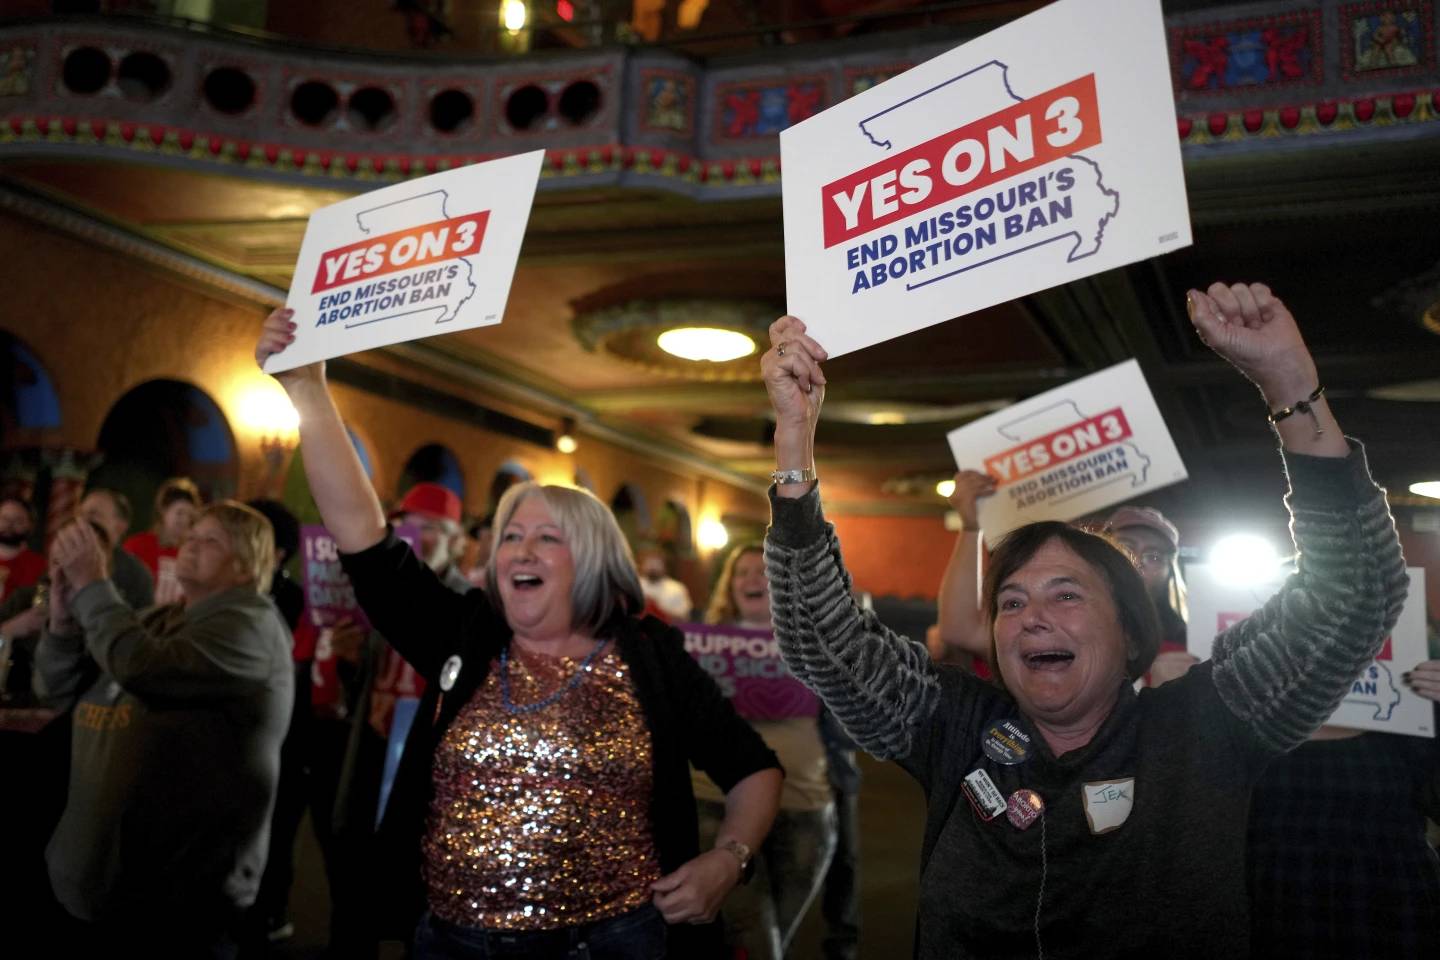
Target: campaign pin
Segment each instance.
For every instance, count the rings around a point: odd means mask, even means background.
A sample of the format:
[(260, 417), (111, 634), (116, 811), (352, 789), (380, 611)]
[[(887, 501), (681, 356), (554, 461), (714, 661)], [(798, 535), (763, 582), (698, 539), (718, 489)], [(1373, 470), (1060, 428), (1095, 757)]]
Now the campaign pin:
[(1036, 791), (1022, 788), (1012, 793), (1008, 799), (1006, 810), (1007, 819), (1020, 830), (1024, 830), (1031, 826), (1044, 812), (1044, 802)]
[(985, 821), (990, 821), (1006, 811), (1006, 803), (1003, 796), (995, 785), (987, 772), (982, 769), (977, 769), (966, 775), (962, 783), (962, 790), (978, 815)]
[(991, 726), (986, 732), (982, 741), (982, 749), (985, 755), (996, 762), (1005, 765), (1018, 765), (1029, 759), (1030, 735), (1011, 720), (1003, 720)]
[(445, 662), (440, 673), (439, 682), (441, 690), (447, 692), (452, 689), (461, 670), (463, 660), (457, 655), (452, 655)]

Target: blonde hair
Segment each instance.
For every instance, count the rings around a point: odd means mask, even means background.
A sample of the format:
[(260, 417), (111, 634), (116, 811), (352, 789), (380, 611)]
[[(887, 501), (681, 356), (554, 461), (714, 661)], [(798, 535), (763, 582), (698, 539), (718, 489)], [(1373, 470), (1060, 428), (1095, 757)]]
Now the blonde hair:
[(730, 624), (739, 621), (739, 612), (733, 596), (733, 584), (736, 567), (740, 558), (749, 553), (757, 553), (763, 555), (763, 544), (757, 540), (737, 544), (726, 557), (713, 591), (703, 620), (709, 624)]
[(492, 525), (497, 540), (486, 567), (486, 587), (491, 600), (503, 615), (496, 564), (506, 527), (522, 502), (531, 495), (541, 496), (565, 537), (573, 559), (575, 573), (571, 597), (571, 626), (596, 636), (618, 620), (643, 611), (644, 599), (632, 552), (611, 510), (588, 490), (560, 485), (525, 482), (512, 485), (499, 500)]
[(202, 510), (200, 518), (213, 518), (229, 537), (235, 562), (254, 584), (257, 594), (268, 594), (275, 566), (275, 542), (272, 524), (262, 513), (242, 503), (232, 500), (224, 500), (213, 503)]

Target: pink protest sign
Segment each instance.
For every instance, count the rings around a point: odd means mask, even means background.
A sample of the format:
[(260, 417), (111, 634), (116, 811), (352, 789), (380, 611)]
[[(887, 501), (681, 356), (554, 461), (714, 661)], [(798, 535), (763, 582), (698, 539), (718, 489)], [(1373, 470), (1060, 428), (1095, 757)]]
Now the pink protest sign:
[(701, 624), (681, 624), (677, 627), (684, 632), (686, 650), (714, 678), (740, 715), (749, 720), (777, 720), (798, 717), (816, 717), (819, 709), (819, 699), (790, 673), (780, 656), (777, 642), (770, 631)]

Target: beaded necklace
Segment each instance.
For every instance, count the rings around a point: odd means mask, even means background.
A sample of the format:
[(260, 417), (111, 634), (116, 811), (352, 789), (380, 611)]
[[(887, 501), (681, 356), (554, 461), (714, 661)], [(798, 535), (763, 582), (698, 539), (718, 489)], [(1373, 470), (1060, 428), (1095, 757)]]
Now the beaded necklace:
[(508, 644), (500, 652), (500, 680), (502, 707), (508, 713), (522, 715), (536, 712), (555, 703), (572, 690), (577, 687), (589, 670), (591, 665), (605, 646), (607, 641), (599, 640), (594, 648), (584, 659), (568, 682), (546, 697), (533, 703), (518, 705), (511, 700), (508, 664)]

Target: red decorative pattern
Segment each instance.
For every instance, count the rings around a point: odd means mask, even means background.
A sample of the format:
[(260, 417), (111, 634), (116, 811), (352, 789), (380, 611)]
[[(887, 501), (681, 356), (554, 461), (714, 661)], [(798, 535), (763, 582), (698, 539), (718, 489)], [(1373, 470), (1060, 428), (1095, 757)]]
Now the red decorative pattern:
[[(90, 118), (17, 114), (0, 118), (0, 145), (38, 142), (101, 146), (217, 164), (246, 166), (335, 180), (395, 181), (488, 160), (504, 154), (411, 154), (341, 151), (251, 141), (177, 127)], [(1246, 138), (1304, 135), (1322, 132), (1440, 121), (1440, 88), (1261, 108), (1250, 107), (1177, 116), (1177, 136), (1185, 145)], [(627, 171), (674, 178), (709, 186), (779, 182), (780, 160), (775, 154), (711, 161), (677, 150), (601, 143), (594, 146), (548, 150), (542, 176), (549, 178)]]
[(1321, 13), (1317, 6), (1292, 12), (1218, 23), (1179, 27), (1169, 30), (1173, 83), (1177, 93), (1214, 93), (1305, 83), (1318, 83), (1324, 78), (1321, 36)]
[(714, 94), (714, 122), (711, 138), (722, 141), (767, 139), (774, 137), (782, 130), (823, 110), (830, 103), (829, 82), (823, 74), (802, 76), (770, 78), (718, 85)]
[(1200, 116), (1180, 116), (1176, 127), (1183, 144), (1230, 141), (1247, 137), (1280, 137), (1440, 121), (1440, 90), (1399, 92), (1386, 95), (1356, 97), (1348, 100), (1325, 100), (1304, 104), (1293, 104), (1264, 108), (1239, 108), (1229, 111), (1216, 111)]

